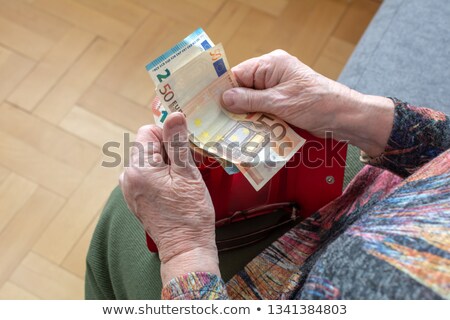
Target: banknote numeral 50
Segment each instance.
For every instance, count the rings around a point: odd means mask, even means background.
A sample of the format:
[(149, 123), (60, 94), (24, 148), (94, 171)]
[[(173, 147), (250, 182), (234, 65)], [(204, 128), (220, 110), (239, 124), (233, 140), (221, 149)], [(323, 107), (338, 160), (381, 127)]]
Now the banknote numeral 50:
[(172, 100), (174, 97), (174, 93), (171, 88), (169, 84), (166, 84), (162, 87), (164, 88), (159, 89), (159, 93), (164, 96), (163, 97), (164, 101), (168, 102)]
[(164, 72), (165, 70), (165, 74), (157, 74), (157, 78), (159, 82), (161, 82), (172, 74), (170, 73), (169, 69), (165, 69)]
[[(261, 124), (270, 128), (271, 132), (271, 140), (276, 141), (278, 141), (284, 138), (287, 132), (286, 128), (280, 123), (274, 122), (275, 120), (272, 118), (264, 114), (261, 114), (259, 118), (256, 121)], [(273, 122), (274, 123), (270, 124), (264, 120), (269, 120)]]
[(221, 51), (220, 49), (216, 49), (212, 51), (211, 50), (210, 54), (212, 58), (212, 61), (215, 61), (222, 57)]

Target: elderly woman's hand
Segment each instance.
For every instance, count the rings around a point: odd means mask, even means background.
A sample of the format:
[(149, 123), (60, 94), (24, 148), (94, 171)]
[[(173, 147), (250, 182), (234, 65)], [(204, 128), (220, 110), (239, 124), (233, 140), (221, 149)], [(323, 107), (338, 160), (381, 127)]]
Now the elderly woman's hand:
[(236, 113), (255, 112), (262, 112), (274, 114), (292, 125), (302, 128), (319, 137), (324, 137), (327, 131), (333, 131), (335, 139), (349, 140), (370, 155), (377, 155), (383, 151), (392, 128), (393, 116), (393, 102), (387, 98), (364, 95), (317, 73), (294, 57), (281, 50), (277, 50), (268, 54), (245, 61), (231, 69), (242, 87), (228, 90), (223, 95), (224, 106), (231, 111)]
[(140, 128), (137, 134), (135, 143), (131, 152), (130, 167), (126, 168), (120, 178), (120, 184), (126, 201), (131, 211), (135, 214), (154, 241), (158, 248), (161, 262), (161, 272), (163, 283), (184, 273), (201, 271), (214, 273), (219, 275), (217, 251), (215, 241), (215, 220), (214, 209), (207, 189), (199, 171), (193, 162), (189, 148), (188, 135), (185, 118), (181, 113), (174, 113), (169, 116), (165, 122), (163, 129), (151, 125)]

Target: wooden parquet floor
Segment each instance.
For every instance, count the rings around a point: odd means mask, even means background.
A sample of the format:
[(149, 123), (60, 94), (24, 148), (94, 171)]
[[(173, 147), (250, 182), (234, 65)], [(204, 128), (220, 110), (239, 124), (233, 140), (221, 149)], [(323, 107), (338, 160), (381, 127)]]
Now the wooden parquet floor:
[(336, 79), (380, 4), (379, 0), (111, 0), (0, 0), (0, 299), (83, 299), (85, 258), (91, 236), (102, 208), (110, 192), (116, 185), (121, 168), (102, 168), (102, 145), (108, 141), (122, 141), (124, 132), (135, 133), (140, 126), (153, 121), (149, 106), (154, 89), (143, 65), (201, 26), (216, 43), (223, 42), (231, 65), (278, 48), (284, 49), (331, 78)]

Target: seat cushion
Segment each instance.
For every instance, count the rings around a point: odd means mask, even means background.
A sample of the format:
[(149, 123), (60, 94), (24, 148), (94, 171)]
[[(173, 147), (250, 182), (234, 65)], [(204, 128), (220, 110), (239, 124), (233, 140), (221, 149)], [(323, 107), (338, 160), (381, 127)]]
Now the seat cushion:
[(450, 115), (450, 3), (446, 0), (385, 0), (369, 26), (340, 76), (339, 81), (357, 90), (368, 94), (395, 97), (413, 104), (428, 106), (446, 113)]

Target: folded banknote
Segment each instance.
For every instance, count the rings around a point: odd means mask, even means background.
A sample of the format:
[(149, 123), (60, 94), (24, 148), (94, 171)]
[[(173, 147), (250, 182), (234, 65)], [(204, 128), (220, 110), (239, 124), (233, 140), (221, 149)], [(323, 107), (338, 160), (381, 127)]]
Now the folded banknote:
[[(188, 61), (178, 62), (173, 70), (167, 67), (168, 75), (163, 78), (156, 76), (159, 82), (156, 87), (156, 93), (160, 102), (157, 110), (161, 110), (168, 113), (179, 111), (185, 114), (192, 143), (203, 150), (208, 154), (231, 164), (244, 175), (256, 190), (260, 190), (286, 163), (299, 149), (306, 142), (288, 124), (272, 115), (260, 113), (234, 114), (222, 107), (221, 101), (223, 93), (227, 90), (238, 86), (233, 74), (230, 70), (223, 46), (219, 44), (210, 48), (196, 49), (189, 49), (192, 53)], [(176, 55), (169, 63), (177, 59)], [(149, 65), (158, 65), (153, 62)], [(169, 65), (165, 64), (161, 68)]]

